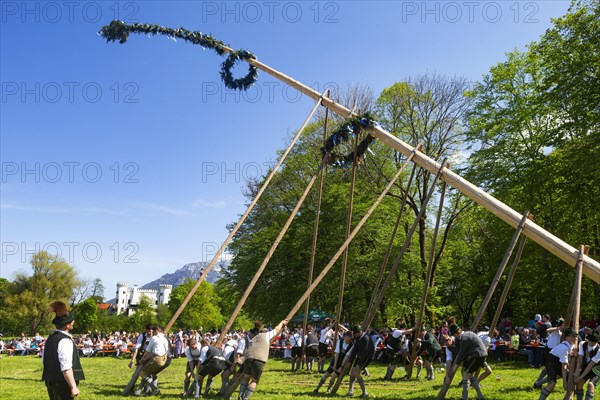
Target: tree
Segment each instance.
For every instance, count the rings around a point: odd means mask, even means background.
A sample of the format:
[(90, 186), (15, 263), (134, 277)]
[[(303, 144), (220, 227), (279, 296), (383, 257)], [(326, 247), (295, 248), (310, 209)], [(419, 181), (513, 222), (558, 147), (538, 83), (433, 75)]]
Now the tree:
[[(206, 331), (220, 328), (225, 321), (218, 306), (219, 299), (214, 290), (213, 286), (207, 282), (203, 282), (177, 320), (176, 325), (183, 328), (199, 329), (201, 328)], [(171, 312), (175, 312), (182, 303), (184, 299), (191, 290), (195, 283), (193, 280), (189, 279), (184, 283), (174, 288), (171, 294), (168, 306)]]
[(26, 332), (34, 333), (39, 330), (49, 328), (50, 316), (48, 305), (52, 300), (62, 300), (67, 302), (78, 282), (76, 270), (63, 259), (49, 254), (44, 250), (32, 256), (31, 264), (33, 269), (33, 275), (17, 274), (12, 285), (9, 285), (9, 290), (5, 298), (6, 307), (19, 318), (19, 324), (12, 329), (22, 330)]
[(94, 330), (98, 328), (98, 306), (95, 300), (91, 297), (77, 304), (74, 308), (74, 310), (76, 317), (75, 331), (81, 333), (85, 333)]

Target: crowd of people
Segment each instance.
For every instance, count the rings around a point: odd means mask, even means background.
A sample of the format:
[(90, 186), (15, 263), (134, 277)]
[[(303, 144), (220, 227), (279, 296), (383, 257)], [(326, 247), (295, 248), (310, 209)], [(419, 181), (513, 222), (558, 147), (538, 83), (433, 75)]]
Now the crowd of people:
[[(354, 395), (354, 385), (358, 382), (362, 397), (368, 397), (365, 378), (370, 376), (368, 367), (374, 360), (388, 366), (383, 379), (391, 381), (399, 366), (409, 378), (415, 369), (417, 379), (425, 368), (427, 380), (435, 380), (436, 370), (444, 372), (444, 382), (449, 383), (460, 367), (463, 398), (468, 398), (470, 389), (476, 390), (478, 400), (484, 398), (479, 383), (493, 373), (488, 359), (505, 360), (520, 356), (529, 367), (539, 369), (540, 373), (533, 386), (541, 391), (539, 399), (547, 399), (559, 379), (567, 389), (567, 374), (572, 370), (577, 400), (592, 400), (596, 386), (600, 383), (600, 322), (597, 318), (581, 321), (579, 332), (567, 326), (562, 318), (551, 320), (550, 315), (537, 315), (523, 326), (514, 326), (509, 318), (503, 318), (495, 328), (483, 327), (480, 331), (472, 332), (451, 317), (438, 327), (409, 327), (403, 319), (396, 320), (393, 327), (365, 331), (359, 326), (336, 325), (329, 319), (308, 325), (305, 333), (301, 324), (291, 325), (283, 321), (273, 328), (265, 328), (258, 321), (250, 331), (239, 330), (226, 333), (180, 329), (166, 336), (157, 325), (148, 325), (143, 333), (132, 332), (92, 333), (70, 337), (78, 356), (98, 356), (104, 353), (119, 357), (127, 353), (131, 356), (130, 369), (137, 363), (142, 380), (133, 394), (155, 395), (159, 393), (158, 374), (169, 364), (172, 358), (185, 357), (187, 362), (183, 372), (182, 397), (198, 398), (209, 393), (214, 379), (220, 375), (221, 385), (218, 393), (227, 399), (239, 384), (238, 399), (248, 400), (255, 391), (268, 357), (282, 358), (290, 363), (290, 372), (306, 370), (321, 374), (313, 393), (318, 393), (324, 385), (331, 391), (340, 376), (349, 375), (348, 396)], [(37, 334), (32, 337), (22, 337), (0, 342), (2, 353), (22, 356), (30, 354), (43, 355), (49, 339)]]

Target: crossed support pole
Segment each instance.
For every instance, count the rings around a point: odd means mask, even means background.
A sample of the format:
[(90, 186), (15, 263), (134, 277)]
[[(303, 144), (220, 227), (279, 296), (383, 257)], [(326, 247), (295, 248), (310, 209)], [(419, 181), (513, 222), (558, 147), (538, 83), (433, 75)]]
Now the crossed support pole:
[[(476, 331), (483, 316), (489, 304), (497, 286), (500, 280), (516, 246), (518, 240), (529, 217), (529, 211), (525, 211), (522, 216), (521, 220), (516, 229), (503, 259), (489, 287), (485, 297), (479, 309), (477, 314), (470, 327), (471, 331)], [(454, 368), (451, 368), (436, 398), (438, 400), (444, 399), (455, 374)], [(520, 258), (520, 253), (513, 264), (514, 269)], [(454, 361), (452, 366), (454, 367), (457, 361)], [(505, 286), (507, 293), (509, 289)]]

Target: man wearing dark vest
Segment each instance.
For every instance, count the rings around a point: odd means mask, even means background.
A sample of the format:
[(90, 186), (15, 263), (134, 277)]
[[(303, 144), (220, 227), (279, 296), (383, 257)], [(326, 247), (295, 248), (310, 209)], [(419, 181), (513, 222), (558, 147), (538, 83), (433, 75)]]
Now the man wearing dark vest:
[(208, 394), (212, 385), (213, 378), (223, 372), (227, 367), (225, 358), (222, 351), (210, 344), (210, 340), (206, 337), (202, 340), (202, 346), (200, 358), (201, 366), (198, 372), (197, 379), (199, 391), (201, 394), (203, 382), (205, 377), (208, 376), (208, 380), (204, 396), (206, 397)]
[(600, 382), (600, 366), (596, 366), (600, 360), (600, 332), (596, 330), (591, 332), (586, 336), (586, 340), (579, 345), (577, 364), (574, 376), (576, 387), (575, 393), (578, 400), (583, 400), (585, 382), (589, 380), (587, 387), (587, 392), (585, 400), (590, 400), (594, 398), (595, 388)]
[(308, 325), (307, 329), (307, 333), (304, 338), (306, 347), (306, 361), (308, 370), (312, 370), (314, 358), (318, 356), (318, 351), (319, 339), (314, 332), (312, 325)]
[(389, 363), (387, 371), (384, 380), (392, 381), (391, 380), (398, 363), (402, 358), (402, 350), (405, 334), (412, 332), (413, 329), (406, 330), (407, 326), (400, 318), (395, 321), (395, 329), (392, 330), (387, 337), (385, 343), (385, 353)]
[(255, 321), (255, 327), (253, 331), (249, 332), (249, 340), (247, 345), (243, 367), (243, 375), (239, 391), (238, 400), (249, 400), (255, 390), (260, 378), (265, 365), (268, 359), (271, 341), (277, 336), (288, 322), (287, 320), (283, 320), (272, 330), (261, 330), (262, 326), (259, 321)]
[(68, 332), (73, 329), (75, 318), (73, 313), (68, 311), (66, 304), (60, 301), (55, 301), (50, 304), (50, 308), (56, 315), (52, 322), (56, 326), (56, 330), (49, 336), (45, 344), (43, 359), (43, 369), (42, 378), (45, 382), (50, 400), (65, 400), (73, 398), (79, 395), (78, 382), (85, 379), (81, 365), (77, 349), (73, 341), (71, 336)]

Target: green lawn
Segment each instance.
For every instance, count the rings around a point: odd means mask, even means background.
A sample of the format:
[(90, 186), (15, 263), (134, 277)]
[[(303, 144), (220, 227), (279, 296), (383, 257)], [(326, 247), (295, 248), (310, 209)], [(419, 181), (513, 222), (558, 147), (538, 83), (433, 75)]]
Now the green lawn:
[[(0, 361), (0, 399), (28, 400), (47, 399), (45, 387), (41, 380), (41, 359), (33, 357), (3, 357)], [(119, 399), (121, 390), (128, 381), (132, 372), (127, 366), (129, 359), (104, 358), (83, 358), (82, 363), (87, 379), (80, 385), (81, 399)], [(289, 364), (276, 360), (270, 360), (258, 390), (252, 398), (261, 399), (314, 399), (311, 393), (319, 379), (319, 374), (310, 372), (293, 373), (289, 372)], [(532, 383), (539, 372), (526, 367), (523, 363), (493, 363), (494, 374), (482, 383), (482, 388), (488, 399), (538, 399), (539, 392), (532, 388)], [(369, 366), (371, 377), (365, 379), (369, 393), (373, 399), (435, 399), (443, 378), (443, 373), (438, 373), (434, 382), (422, 380), (418, 381), (385, 382), (381, 379), (385, 373), (385, 367), (380, 365)], [(176, 399), (182, 391), (185, 363), (184, 359), (175, 359), (170, 367), (159, 376), (161, 395), (157, 398)], [(447, 397), (449, 399), (460, 399), (461, 390), (457, 385), (459, 381), (457, 376)], [(561, 398), (565, 392), (561, 389), (549, 398)], [(341, 398), (346, 393), (347, 385), (343, 385), (337, 397)], [(214, 385), (212, 399), (220, 386), (220, 381)], [(355, 393), (360, 393), (359, 385), (355, 385)], [(471, 398), (475, 398), (475, 392), (471, 391)], [(395, 378), (399, 377), (400, 373), (396, 371)], [(328, 398), (323, 394), (320, 398)]]

